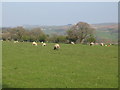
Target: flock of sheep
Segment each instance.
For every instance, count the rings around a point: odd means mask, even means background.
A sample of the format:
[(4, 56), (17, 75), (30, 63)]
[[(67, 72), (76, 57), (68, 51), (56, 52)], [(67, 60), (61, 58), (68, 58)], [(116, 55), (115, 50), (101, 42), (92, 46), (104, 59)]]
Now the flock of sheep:
[[(95, 45), (108, 46), (108, 47), (112, 45), (111, 44), (107, 44), (109, 45), (102, 43), (98, 44), (100, 43), (94, 43), (92, 42), (88, 45), (92, 46)], [(60, 45), (59, 44), (55, 44), (54, 46), (54, 50), (56, 50), (60, 48)], [(42, 45), (42, 46), (46, 46), (46, 43), (42, 42), (41, 41)], [(34, 42), (31, 44), (37, 46), (37, 44), (38, 43)], [(76, 43), (72, 42), (70, 43), (74, 45)]]
[[(59, 44), (55, 44), (54, 46), (54, 50), (56, 50), (60, 49), (60, 45)], [(36, 42), (32, 42), (32, 45), (37, 46), (38, 44)], [(46, 43), (42, 42), (41, 41), (42, 45), (42, 46), (46, 46)], [(18, 41), (14, 41), (14, 43), (18, 43)]]
[[(92, 46), (97, 45), (105, 46), (109, 46), (107, 47), (111, 46), (111, 44), (107, 44), (109, 45), (102, 43), (96, 43), (92, 42), (88, 45)], [(55, 44), (53, 49), (56, 50), (60, 49), (60, 45), (59, 44)], [(38, 44), (36, 42), (32, 42), (32, 45), (37, 46)], [(47, 44), (43, 42), (41, 42), (42, 44), (42, 46), (46, 46)], [(72, 42), (70, 43), (73, 45), (76, 43)], [(14, 41), (14, 43), (18, 43), (18, 41)]]
[[(108, 47), (112, 45), (111, 43), (107, 45), (108, 44), (100, 43), (96, 43), (92, 42), (88, 45), (92, 46), (95, 45), (107, 46), (108, 46)], [(71, 44), (76, 44), (73, 42), (71, 42)]]
[[(59, 44), (55, 44), (54, 46), (54, 50), (58, 50), (60, 47), (60, 45)], [(37, 46), (37, 43), (36, 42), (32, 42), (32, 46), (33, 45)], [(42, 46), (46, 46), (46, 43), (42, 42), (41, 41), (42, 45)]]
[(100, 43), (95, 43), (91, 42), (90, 45), (91, 46), (96, 45), (107, 46), (108, 46), (108, 47), (112, 45), (111, 43), (107, 45), (107, 44), (102, 43), (98, 44)]

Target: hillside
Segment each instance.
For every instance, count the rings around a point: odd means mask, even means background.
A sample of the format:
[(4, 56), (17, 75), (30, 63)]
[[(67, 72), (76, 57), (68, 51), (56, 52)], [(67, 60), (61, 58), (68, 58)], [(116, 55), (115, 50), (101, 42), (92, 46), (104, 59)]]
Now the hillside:
[(106, 24), (108, 23), (104, 24), (105, 23), (101, 24), (95, 24), (93, 25), (96, 30), (96, 34), (95, 32), (96, 37), (98, 37), (100, 39), (104, 39), (109, 40), (115, 42), (119, 41), (118, 40), (118, 25), (114, 23), (112, 23)]
[[(94, 24), (90, 25), (92, 26), (96, 29), (95, 34), (95, 36), (98, 38), (96, 39), (104, 40), (102, 39), (114, 42), (117, 42), (118, 40), (118, 27), (117, 23), (103, 23), (101, 24)], [(55, 33), (53, 34), (65, 35), (67, 30), (69, 30), (72, 25), (66, 25), (62, 26), (43, 26), (45, 27), (41, 26), (41, 27), (43, 31), (47, 34), (51, 34)]]

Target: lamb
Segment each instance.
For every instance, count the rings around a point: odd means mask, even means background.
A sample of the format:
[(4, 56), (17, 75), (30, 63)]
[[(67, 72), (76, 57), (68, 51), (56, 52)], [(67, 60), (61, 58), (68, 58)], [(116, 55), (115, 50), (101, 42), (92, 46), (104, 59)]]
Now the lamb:
[(104, 44), (102, 43), (99, 44), (102, 46), (104, 46)]
[(59, 44), (55, 44), (54, 46), (54, 50), (57, 50), (61, 47), (60, 46)]
[(76, 44), (73, 42), (71, 42), (71, 44)]
[(18, 43), (18, 41), (14, 41), (14, 43)]
[(92, 42), (91, 41), (90, 46), (93, 46), (95, 44)]
[(38, 43), (34, 42), (31, 44), (37, 46), (37, 44)]
[(43, 43), (42, 46), (46, 46), (46, 43)]

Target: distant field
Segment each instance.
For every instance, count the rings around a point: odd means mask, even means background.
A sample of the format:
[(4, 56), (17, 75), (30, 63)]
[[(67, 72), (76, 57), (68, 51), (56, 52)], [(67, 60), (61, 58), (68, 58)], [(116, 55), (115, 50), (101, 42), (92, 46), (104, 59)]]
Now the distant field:
[(95, 35), (100, 38), (105, 39), (111, 40), (117, 42), (118, 38), (118, 33), (111, 33), (107, 31), (106, 32), (104, 31), (97, 30)]
[(61, 49), (57, 51), (53, 50), (53, 43), (48, 43), (46, 47), (42, 47), (39, 42), (39, 46), (32, 46), (31, 43), (18, 43), (14, 44), (13, 42), (3, 42), (2, 46), (3, 52), (2, 50), (3, 60), (3, 87), (10, 88), (117, 88), (118, 86), (118, 47), (116, 46), (107, 47), (95, 46), (80, 45), (78, 44), (74, 45), (66, 44), (60, 44), (61, 48)]

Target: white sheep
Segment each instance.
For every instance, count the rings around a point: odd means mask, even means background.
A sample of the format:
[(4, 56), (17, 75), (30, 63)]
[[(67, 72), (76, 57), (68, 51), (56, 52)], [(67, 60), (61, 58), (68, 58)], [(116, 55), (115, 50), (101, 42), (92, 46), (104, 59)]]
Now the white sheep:
[(104, 44), (102, 43), (99, 44), (102, 46), (104, 46)]
[(91, 41), (90, 46), (93, 46), (95, 44), (92, 42)]
[(54, 46), (54, 50), (57, 50), (61, 47), (60, 46), (59, 44), (55, 44)]
[(71, 42), (71, 44), (76, 44), (73, 42)]
[(37, 44), (38, 43), (34, 42), (31, 44), (37, 46)]
[(46, 43), (43, 43), (42, 46), (46, 46)]
[(18, 43), (18, 41), (14, 41), (14, 43)]

